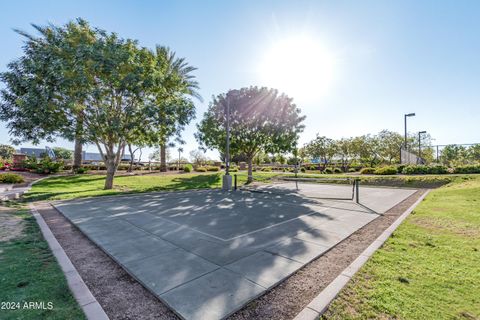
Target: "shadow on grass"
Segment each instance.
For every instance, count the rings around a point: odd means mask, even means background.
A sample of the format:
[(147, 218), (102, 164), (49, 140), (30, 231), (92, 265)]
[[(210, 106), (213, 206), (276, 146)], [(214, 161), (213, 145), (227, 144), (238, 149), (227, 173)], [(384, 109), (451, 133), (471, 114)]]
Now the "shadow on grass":
[[(106, 196), (161, 191), (173, 191), (197, 189), (208, 189), (220, 187), (221, 178), (221, 174), (213, 174), (211, 175), (201, 175), (185, 177), (176, 177), (161, 185), (148, 187), (129, 185), (128, 182), (123, 184), (117, 184), (112, 190), (103, 190), (103, 184), (97, 186), (93, 186), (88, 183), (94, 183), (100, 180), (104, 181), (104, 177), (80, 176), (60, 177), (56, 177), (39, 182), (32, 190), (24, 196), (24, 201), (28, 202), (35, 201), (42, 201), (88, 197)], [(69, 191), (69, 187), (75, 186), (75, 190)], [(80, 185), (85, 184), (84, 188)]]

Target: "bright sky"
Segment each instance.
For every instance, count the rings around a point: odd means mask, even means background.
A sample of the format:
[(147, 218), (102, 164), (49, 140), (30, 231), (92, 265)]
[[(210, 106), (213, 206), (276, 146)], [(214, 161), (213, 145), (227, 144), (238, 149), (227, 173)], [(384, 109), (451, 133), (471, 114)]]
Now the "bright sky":
[[(0, 13), (0, 36), (2, 43), (0, 54), (0, 71), (5, 71), (7, 63), (21, 56), (22, 39), (11, 30), (15, 28), (33, 32), (29, 24), (62, 24), (77, 17), (85, 18), (93, 25), (139, 41), (141, 45), (152, 48), (157, 44), (167, 45), (199, 69), (196, 73), (205, 103), (197, 103), (197, 119), (187, 129), (184, 135), (188, 143), (184, 148), (187, 153), (198, 146), (193, 136), (196, 122), (200, 120), (212, 96), (234, 88), (253, 85), (277, 87), (292, 97), (306, 116), (306, 129), (300, 140), (301, 145), (318, 134), (336, 138), (372, 133), (385, 129), (403, 132), (403, 113), (414, 112), (418, 115), (409, 119), (409, 131), (427, 130), (438, 144), (480, 142), (480, 18), (480, 2), (474, 0), (426, 1), (406, 0), (388, 1), (126, 1), (33, 1), (4, 1)], [(9, 137), (4, 123), (0, 123), (0, 143), (9, 143)], [(73, 144), (60, 140), (56, 145), (72, 148)], [(88, 146), (87, 150), (96, 152), (95, 146)], [(209, 157), (217, 157), (214, 151)]]

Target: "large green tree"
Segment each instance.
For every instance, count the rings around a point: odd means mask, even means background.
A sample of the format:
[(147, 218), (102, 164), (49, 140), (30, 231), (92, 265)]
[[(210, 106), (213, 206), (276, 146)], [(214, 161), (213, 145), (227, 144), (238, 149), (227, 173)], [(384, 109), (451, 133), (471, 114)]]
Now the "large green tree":
[(305, 148), (308, 155), (313, 158), (319, 160), (319, 164), (324, 166), (330, 162), (333, 157), (337, 154), (338, 150), (337, 146), (334, 140), (323, 136), (317, 135), (316, 138), (306, 145)]
[(82, 64), (76, 63), (83, 58), (85, 53), (95, 40), (95, 33), (84, 20), (79, 20), (60, 27), (50, 25), (45, 27), (33, 25), (39, 35), (34, 36), (22, 31), (17, 30), (26, 40), (23, 49), (24, 55), (8, 65), (8, 70), (0, 75), (0, 79), (6, 84), (6, 88), (2, 91), (2, 102), (0, 106), (0, 120), (7, 121), (10, 133), (13, 137), (12, 141), (17, 144), (26, 141), (30, 141), (36, 144), (43, 140), (53, 142), (58, 135), (71, 141), (75, 139), (75, 148), (74, 167), (79, 166), (81, 162), (82, 146), (83, 142), (82, 131), (83, 124), (80, 112), (67, 115), (63, 110), (69, 104), (82, 104), (82, 93), (89, 77)]
[(198, 126), (197, 140), (204, 146), (212, 149), (216, 149), (223, 153), (225, 152), (226, 138), (226, 114), (228, 104), (230, 111), (230, 146), (231, 154), (243, 154), (247, 157), (248, 169), (248, 181), (252, 182), (252, 161), (256, 154), (261, 151), (267, 153), (280, 153), (292, 151), (295, 146), (299, 135), (304, 129), (302, 123), (305, 117), (300, 115), (300, 110), (293, 102), (292, 98), (280, 93), (276, 90), (263, 87), (249, 87), (238, 90), (232, 90), (214, 97)]
[(387, 130), (383, 130), (378, 133), (377, 137), (378, 143), (378, 151), (379, 155), (382, 159), (387, 160), (390, 165), (394, 162), (400, 162), (400, 149), (404, 143), (404, 137), (399, 133)]
[[(190, 97), (198, 96), (195, 90), (197, 85), (192, 74), (193, 69), (183, 59), (179, 59), (168, 49), (160, 46), (154, 51), (139, 47), (136, 41), (121, 38), (116, 34), (92, 28), (83, 19), (60, 27), (51, 26), (41, 29), (43, 37), (37, 38), (29, 37), (27, 43), (28, 49), (26, 55), (10, 66), (10, 71), (2, 76), (8, 85), (3, 94), (2, 110), (11, 115), (4, 118), (13, 134), (17, 133), (27, 140), (53, 139), (57, 135), (71, 137), (81, 132), (82, 141), (96, 145), (107, 167), (105, 189), (112, 189), (114, 176), (127, 144), (157, 146), (165, 142), (171, 134), (188, 123), (193, 116), (194, 104)], [(24, 115), (28, 118), (26, 131), (17, 123)], [(24, 65), (33, 69), (26, 73), (21, 69)]]

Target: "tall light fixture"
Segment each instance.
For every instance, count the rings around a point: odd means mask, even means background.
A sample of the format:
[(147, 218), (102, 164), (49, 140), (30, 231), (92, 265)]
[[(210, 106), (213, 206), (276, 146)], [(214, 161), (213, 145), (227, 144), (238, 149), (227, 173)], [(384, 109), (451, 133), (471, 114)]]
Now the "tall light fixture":
[(407, 138), (407, 118), (415, 116), (415, 113), (404, 114), (404, 147), (406, 151), (408, 147)]

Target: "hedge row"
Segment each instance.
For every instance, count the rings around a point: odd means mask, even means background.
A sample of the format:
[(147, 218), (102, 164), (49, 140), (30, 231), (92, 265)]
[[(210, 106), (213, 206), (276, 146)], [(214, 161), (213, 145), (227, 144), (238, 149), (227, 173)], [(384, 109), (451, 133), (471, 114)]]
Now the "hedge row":
[(24, 182), (24, 180), (23, 176), (17, 174), (9, 173), (3, 173), (1, 174), (0, 175), (0, 183), (7, 183), (9, 184), (20, 183)]
[(393, 175), (399, 173), (410, 175), (413, 174), (446, 174), (450, 173), (461, 174), (469, 174), (480, 173), (480, 165), (470, 165), (458, 166), (453, 168), (449, 168), (445, 166), (441, 165), (399, 165), (397, 166), (387, 166), (383, 167), (373, 168), (368, 167), (361, 169), (360, 173), (363, 174), (388, 175)]

